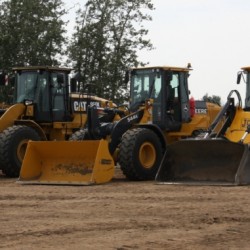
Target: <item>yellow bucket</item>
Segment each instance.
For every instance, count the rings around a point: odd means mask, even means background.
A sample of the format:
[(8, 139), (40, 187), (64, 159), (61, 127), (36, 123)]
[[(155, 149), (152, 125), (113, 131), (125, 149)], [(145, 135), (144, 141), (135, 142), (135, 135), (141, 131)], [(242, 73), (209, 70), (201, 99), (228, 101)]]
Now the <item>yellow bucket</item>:
[(87, 140), (85, 141), (29, 141), (23, 162), (21, 168), (18, 182), (34, 184), (49, 184), (88, 185), (105, 183), (110, 181), (114, 175), (114, 162), (112, 157), (109, 152), (108, 146), (108, 142), (104, 140)]

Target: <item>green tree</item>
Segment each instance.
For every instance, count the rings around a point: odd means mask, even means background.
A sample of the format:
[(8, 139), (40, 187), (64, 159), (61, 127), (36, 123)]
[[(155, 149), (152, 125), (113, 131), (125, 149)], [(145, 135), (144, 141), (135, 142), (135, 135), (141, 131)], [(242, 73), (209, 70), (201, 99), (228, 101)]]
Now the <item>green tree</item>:
[(0, 68), (7, 70), (14, 66), (35, 65), (58, 65), (60, 60), (59, 56), (62, 55), (62, 49), (65, 42), (64, 34), (66, 31), (64, 27), (65, 23), (61, 18), (66, 12), (63, 8), (63, 2), (60, 0), (5, 0), (0, 5)]
[(209, 96), (208, 96), (207, 92), (203, 97), (202, 100), (205, 101), (215, 103), (221, 106), (221, 97), (215, 95)]
[(95, 87), (95, 93), (106, 98), (110, 98), (115, 101), (122, 102), (128, 95), (127, 85), (123, 83), (126, 68), (142, 65), (144, 64), (138, 60), (137, 51), (144, 49), (152, 50), (152, 44), (146, 37), (148, 32), (143, 25), (143, 21), (151, 21), (151, 16), (146, 13), (154, 9), (151, 0), (89, 0), (86, 4), (84, 10), (79, 10), (77, 13), (75, 34), (74, 32), (69, 48), (69, 55), (75, 69), (81, 72), (83, 83), (92, 83)]

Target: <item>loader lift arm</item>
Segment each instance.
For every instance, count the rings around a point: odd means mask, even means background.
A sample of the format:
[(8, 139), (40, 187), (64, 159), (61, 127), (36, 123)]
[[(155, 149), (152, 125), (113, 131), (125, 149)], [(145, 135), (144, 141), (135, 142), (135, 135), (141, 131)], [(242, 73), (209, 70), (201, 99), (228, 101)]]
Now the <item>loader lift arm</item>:
[[(109, 150), (111, 155), (113, 154), (118, 145), (123, 134), (135, 124), (138, 124), (141, 119), (143, 115), (144, 111), (143, 109), (139, 109), (138, 111), (134, 112), (129, 115), (124, 117), (120, 120), (118, 122), (106, 123), (101, 123), (99, 119), (98, 118), (98, 109), (95, 107), (89, 107), (88, 110), (88, 132), (91, 139), (96, 140), (104, 139), (105, 137), (109, 135), (111, 136), (111, 140), (109, 144)], [(122, 112), (122, 111), (115, 109), (107, 109), (103, 111), (107, 112), (105, 113), (114, 112)]]
[[(223, 136), (227, 129), (229, 127), (233, 120), (236, 112), (236, 110), (234, 98), (232, 98), (233, 93), (236, 93), (238, 99), (239, 105), (240, 108), (242, 106), (242, 102), (240, 94), (237, 90), (231, 90), (227, 98), (227, 102), (226, 103), (218, 114), (215, 119), (210, 126), (204, 138), (216, 138), (222, 136)], [(223, 125), (219, 131), (219, 132), (215, 134), (214, 131), (217, 126), (222, 120), (225, 116), (225, 120)]]

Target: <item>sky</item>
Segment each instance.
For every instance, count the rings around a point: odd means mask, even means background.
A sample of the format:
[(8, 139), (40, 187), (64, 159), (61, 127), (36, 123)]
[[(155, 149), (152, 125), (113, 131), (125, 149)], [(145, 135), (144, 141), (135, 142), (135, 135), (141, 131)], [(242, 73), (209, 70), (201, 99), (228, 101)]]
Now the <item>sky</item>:
[[(138, 51), (139, 59), (144, 62), (148, 62), (150, 66), (176, 66), (185, 67), (190, 62), (193, 68), (189, 78), (189, 86), (192, 96), (196, 99), (200, 99), (206, 94), (220, 96), (223, 104), (225, 102), (229, 93), (232, 89), (236, 89), (240, 91), (243, 101), (245, 97), (245, 83), (242, 81), (240, 85), (236, 85), (237, 72), (241, 70), (241, 67), (250, 66), (250, 33), (248, 26), (250, 23), (250, 0), (244, 0), (152, 0), (155, 10), (148, 12), (152, 17), (152, 21), (148, 22), (144, 22), (144, 26), (149, 32), (147, 38), (151, 40), (155, 50), (147, 51)], [(72, 30), (74, 21), (74, 17), (75, 9), (87, 2), (83, 0), (63, 0), (66, 4), (66, 8), (75, 7), (70, 10), (68, 30)]]

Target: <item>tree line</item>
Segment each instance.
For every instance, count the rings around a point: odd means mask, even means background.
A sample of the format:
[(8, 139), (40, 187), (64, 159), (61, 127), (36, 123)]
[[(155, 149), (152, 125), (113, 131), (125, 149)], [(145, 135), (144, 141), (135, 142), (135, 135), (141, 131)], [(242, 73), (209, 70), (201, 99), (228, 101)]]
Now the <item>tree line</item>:
[[(143, 50), (150, 50), (154, 47), (151, 42), (147, 37), (148, 31), (144, 26), (145, 22), (153, 20), (150, 13), (155, 8), (150, 0), (87, 0), (85, 5), (75, 11), (75, 23), (73, 32), (69, 36), (69, 30), (67, 30), (67, 22), (64, 17), (68, 14), (70, 10), (65, 9), (65, 3), (61, 0), (0, 0), (0, 77), (2, 72), (11, 72), (12, 67), (32, 65), (65, 66), (72, 67), (75, 71), (80, 73), (82, 83), (86, 84), (90, 83), (94, 85), (95, 94), (104, 98), (110, 99), (117, 103), (121, 103), (129, 97), (129, 89), (126, 83), (124, 83), (124, 76), (127, 68), (146, 65), (147, 63), (139, 60), (137, 52)], [(11, 90), (11, 86), (0, 86), (0, 102), (11, 102), (10, 94)], [(209, 96), (204, 96), (203, 100), (207, 100)]]
[(67, 29), (67, 22), (64, 17), (68, 14), (69, 10), (65, 9), (65, 3), (61, 0), (5, 0), (0, 2), (0, 70), (10, 72), (12, 67), (18, 66), (37, 65), (60, 66), (70, 66), (76, 71), (81, 73), (81, 80), (83, 84), (90, 83), (95, 86), (95, 93), (100, 96), (120, 102), (128, 97), (128, 88), (123, 82), (125, 70), (130, 67), (135, 67), (139, 65), (145, 65), (144, 62), (139, 61), (137, 53), (140, 50), (148, 50), (152, 49), (152, 43), (147, 37), (148, 30), (144, 28), (144, 22), (152, 20), (150, 13), (154, 8), (150, 0), (88, 0), (84, 6), (76, 10), (75, 26), (71, 36)]

